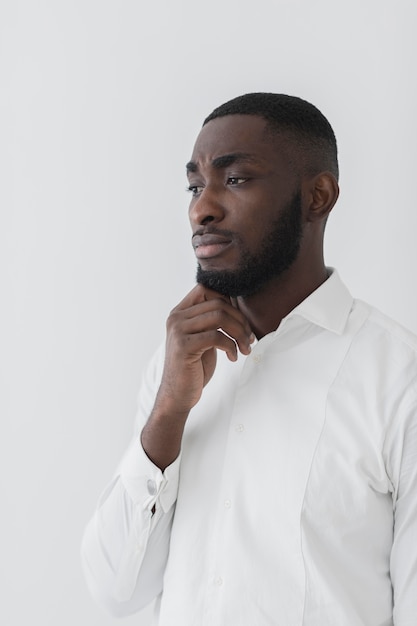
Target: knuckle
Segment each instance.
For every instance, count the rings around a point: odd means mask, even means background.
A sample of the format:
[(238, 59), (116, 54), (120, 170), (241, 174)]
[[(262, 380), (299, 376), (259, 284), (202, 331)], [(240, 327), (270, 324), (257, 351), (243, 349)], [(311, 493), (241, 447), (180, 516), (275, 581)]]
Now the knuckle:
[(217, 298), (215, 301), (218, 308), (222, 309), (223, 311), (227, 306), (227, 304), (224, 299), (220, 298)]
[(224, 311), (218, 308), (215, 309), (211, 311), (211, 313), (212, 318), (214, 318), (214, 320), (219, 321), (223, 319)]
[(167, 328), (171, 328), (177, 326), (181, 318), (180, 311), (174, 308), (170, 313), (167, 319), (166, 324)]

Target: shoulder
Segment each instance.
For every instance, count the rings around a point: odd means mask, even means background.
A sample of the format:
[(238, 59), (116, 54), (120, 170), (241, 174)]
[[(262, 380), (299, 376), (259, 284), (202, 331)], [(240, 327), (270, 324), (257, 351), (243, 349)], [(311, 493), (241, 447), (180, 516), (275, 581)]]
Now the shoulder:
[(400, 395), (410, 395), (417, 399), (417, 336), (412, 332), (373, 306), (361, 300), (354, 300), (352, 312), (360, 315), (363, 321), (352, 342), (351, 349), (351, 355), (357, 368), (366, 378), (365, 383), (372, 384), (373, 379), (378, 380), (379, 393), (382, 394), (389, 389), (396, 388)]
[(400, 353), (408, 354), (410, 358), (417, 358), (417, 336), (412, 332), (393, 319), (388, 316), (375, 307), (359, 299), (353, 301), (353, 309), (362, 310), (365, 314), (365, 322), (361, 330), (364, 335), (369, 338), (369, 341), (376, 340), (381, 341), (395, 351), (396, 350)]

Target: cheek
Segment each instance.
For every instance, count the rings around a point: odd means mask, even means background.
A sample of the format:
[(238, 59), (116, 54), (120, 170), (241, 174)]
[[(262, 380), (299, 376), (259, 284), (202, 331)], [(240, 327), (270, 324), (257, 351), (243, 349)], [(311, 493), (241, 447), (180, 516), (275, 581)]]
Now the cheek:
[(277, 217), (275, 211), (265, 208), (260, 203), (256, 206), (252, 206), (251, 211), (245, 214), (245, 231), (248, 239), (255, 243), (262, 241), (273, 223), (276, 221)]
[(263, 220), (263, 218), (256, 217), (258, 218), (248, 221), (245, 232), (241, 232), (243, 248), (250, 254), (257, 254), (262, 247), (267, 229), (268, 222)]
[(271, 193), (259, 193), (259, 191), (251, 193), (245, 191), (245, 194), (239, 195), (236, 194), (230, 203), (227, 218), (229, 228), (239, 234), (246, 248), (255, 249), (261, 244), (264, 239), (267, 232), (279, 217), (279, 209), (276, 196)]

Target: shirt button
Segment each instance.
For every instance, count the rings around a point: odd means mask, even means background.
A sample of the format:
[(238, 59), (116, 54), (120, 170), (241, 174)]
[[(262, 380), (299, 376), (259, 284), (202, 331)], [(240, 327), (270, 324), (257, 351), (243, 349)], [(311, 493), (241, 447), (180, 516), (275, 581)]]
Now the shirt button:
[(226, 509), (230, 509), (231, 507), (231, 501), (229, 500), (225, 500), (224, 503), (224, 505)]
[(223, 582), (223, 579), (219, 576), (214, 579), (214, 584), (217, 586), (222, 586)]
[(147, 489), (149, 494), (151, 495), (155, 495), (157, 492), (157, 487), (155, 481), (151, 479), (150, 478), (147, 482)]
[(258, 364), (260, 363), (262, 359), (262, 355), (258, 354), (257, 354), (253, 356), (253, 361), (256, 363), (254, 364)]
[(235, 427), (235, 431), (239, 433), (243, 432), (244, 430), (244, 425), (242, 424), (237, 424)]

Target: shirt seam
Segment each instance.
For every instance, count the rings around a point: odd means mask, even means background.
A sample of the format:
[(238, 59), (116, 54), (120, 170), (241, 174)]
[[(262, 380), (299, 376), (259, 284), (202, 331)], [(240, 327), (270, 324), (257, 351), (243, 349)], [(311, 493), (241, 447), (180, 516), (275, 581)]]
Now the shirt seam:
[(328, 415), (328, 402), (329, 396), (336, 382), (352, 348), (352, 346), (357, 335), (366, 323), (369, 318), (369, 313), (352, 337), (344, 356), (339, 366), (327, 391), (325, 403), (325, 416), (320, 434), (317, 441), (311, 461), (300, 511), (300, 526), (299, 530), (300, 534), (300, 544), (305, 576), (304, 577), (305, 582), (304, 587), (304, 601), (301, 626), (303, 626), (305, 619), (306, 606), (307, 584), (307, 575), (306, 560), (303, 547), (302, 528), (301, 522), (305, 503), (306, 496), (316, 455), (327, 423)]

